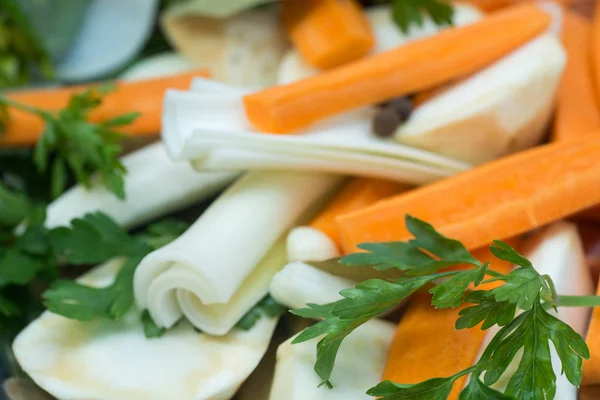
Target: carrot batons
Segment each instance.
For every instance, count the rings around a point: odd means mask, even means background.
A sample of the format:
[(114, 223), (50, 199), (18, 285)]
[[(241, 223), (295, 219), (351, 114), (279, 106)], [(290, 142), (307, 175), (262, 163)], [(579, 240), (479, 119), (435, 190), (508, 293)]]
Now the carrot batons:
[(354, 178), (340, 190), (322, 211), (311, 221), (310, 226), (324, 233), (337, 243), (340, 244), (340, 237), (338, 227), (335, 220), (337, 216), (357, 210), (373, 204), (378, 201), (407, 189), (408, 186), (395, 182), (381, 179), (367, 178)]
[[(435, 309), (431, 304), (431, 296), (426, 293), (417, 293), (411, 299), (407, 309), (398, 327), (391, 345), (383, 379), (404, 384), (412, 384), (433, 378), (450, 376), (463, 369), (470, 367), (475, 361), (487, 332), (477, 327), (466, 329), (456, 330), (455, 325), (459, 311), (466, 306), (446, 309)], [(455, 383), (448, 399), (456, 400), (465, 383), (466, 376), (458, 379)]]
[[(592, 315), (588, 329), (588, 333), (586, 338), (586, 342), (590, 351), (590, 360), (583, 360), (583, 366), (582, 385), (591, 385), (600, 384), (600, 358), (600, 335), (597, 334), (600, 332), (600, 307), (595, 307), (592, 312)], [(596, 295), (600, 295), (600, 283), (599, 283)]]
[[(128, 112), (140, 112), (141, 114), (133, 123), (120, 128), (123, 133), (142, 135), (158, 135), (161, 126), (163, 95), (168, 88), (187, 90), (193, 78), (199, 76), (209, 76), (205, 71), (195, 71), (187, 73), (147, 80), (118, 83), (115, 91), (111, 92), (104, 97), (102, 105), (90, 115), (90, 120), (94, 122), (100, 122)], [(35, 145), (43, 130), (44, 124), (41, 119), (31, 114), (9, 107), (9, 120), (4, 134), (0, 135), (0, 145), (19, 146), (28, 146)], [(83, 85), (56, 89), (28, 90), (4, 94), (10, 99), (33, 107), (49, 111), (56, 110), (66, 107), (71, 96), (86, 89)]]
[(362, 59), (302, 80), (285, 85), (269, 88), (244, 97), (246, 116), (253, 126), (261, 131), (271, 133), (289, 133), (331, 116), (363, 106), (373, 104), (436, 86), (476, 71), (490, 64), (544, 31), (551, 23), (551, 16), (536, 5), (515, 6), (494, 14), (474, 24), (445, 30), (436, 35), (412, 42), (392, 50)]
[(371, 27), (358, 2), (354, 0), (284, 0), (282, 12), (284, 25), (291, 40), (305, 60), (314, 67), (325, 69), (335, 67), (355, 60), (367, 54), (373, 46), (375, 41)]
[[(488, 12), (495, 11), (508, 6), (512, 6), (518, 3), (537, 1), (538, 0), (467, 0), (466, 2), (484, 11)], [(554, 0), (557, 2), (564, 5), (568, 5), (577, 1), (578, 0)], [(463, 2), (464, 0), (459, 1)]]
[(600, 159), (600, 135), (599, 137), (568, 140), (534, 148), (489, 163), (427, 186), (379, 202), (374, 205), (338, 218), (343, 247), (346, 252), (353, 252), (360, 243), (405, 240), (411, 237), (403, 221), (406, 213), (429, 222), (445, 235), (463, 242), (468, 248), (473, 249), (489, 244), (492, 240), (511, 237), (600, 203), (600, 169), (597, 164)]
[(565, 10), (563, 16), (562, 34), (561, 39), (567, 53), (567, 64), (558, 91), (554, 130), (552, 136), (553, 141), (567, 139), (583, 135), (597, 134), (600, 127), (600, 111), (595, 96), (590, 62), (591, 56), (592, 27), (590, 22), (583, 17), (571, 11)]
[[(478, 327), (468, 329), (456, 330), (455, 325), (459, 311), (467, 305), (452, 309), (435, 309), (431, 304), (431, 297), (428, 293), (420, 292), (412, 297), (405, 314), (401, 320), (391, 345), (383, 379), (405, 384), (416, 383), (433, 378), (450, 376), (463, 369), (470, 367), (476, 361), (480, 348), (487, 333)], [(473, 252), (474, 256), (483, 262), (488, 260), (491, 264), (489, 268), (502, 273), (508, 273), (512, 267), (510, 263), (496, 258), (491, 253), (488, 245)], [(456, 400), (465, 383), (466, 376), (457, 380), (448, 399)], [(489, 290), (502, 284), (496, 281), (484, 284), (475, 288)], [(509, 243), (513, 246), (518, 246), (521, 242), (520, 238), (516, 238)]]

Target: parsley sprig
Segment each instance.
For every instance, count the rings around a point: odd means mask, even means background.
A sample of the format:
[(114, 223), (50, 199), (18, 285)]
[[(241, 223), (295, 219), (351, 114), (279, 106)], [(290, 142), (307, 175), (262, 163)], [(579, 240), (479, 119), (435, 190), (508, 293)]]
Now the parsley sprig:
[[(518, 267), (506, 275), (489, 269), (489, 263), (479, 261), (460, 242), (445, 237), (424, 221), (406, 216), (406, 226), (414, 238), (406, 242), (370, 243), (359, 245), (365, 252), (348, 255), (339, 261), (345, 265), (371, 266), (380, 270), (395, 268), (405, 273), (401, 279), (392, 280), (370, 279), (340, 292), (343, 299), (324, 305), (308, 304), (306, 308), (292, 311), (297, 315), (307, 318), (320, 318), (320, 322), (304, 330), (293, 342), (298, 343), (319, 337), (315, 370), (322, 380), (321, 385), (333, 386), (330, 379), (338, 349), (345, 337), (362, 324), (395, 306), (419, 289), (427, 288), (432, 295), (432, 305), (437, 308), (452, 308), (467, 303), (471, 304), (460, 311), (455, 329), (473, 328), (480, 324), (483, 330), (496, 326), (500, 328), (475, 365), (452, 376), (435, 378), (416, 384), (404, 384), (385, 381), (369, 390), (368, 394), (386, 400), (408, 399), (439, 400), (446, 399), (455, 381), (462, 376), (471, 375), (471, 379), (460, 395), (461, 400), (488, 398), (493, 399), (553, 399), (556, 391), (556, 376), (551, 364), (550, 341), (555, 348), (562, 364), (562, 371), (573, 385), (580, 386), (582, 361), (590, 356), (584, 340), (569, 326), (554, 316), (549, 310), (562, 305), (598, 305), (598, 298), (591, 296), (558, 296), (550, 278), (538, 273), (529, 261), (506, 243), (495, 241), (490, 250), (496, 258), (514, 263)], [(491, 387), (508, 373), (509, 366), (516, 358), (520, 359), (516, 371), (508, 379), (503, 393)], [(503, 284), (493, 289), (471, 291), (468, 287), (499, 280)], [(450, 271), (445, 268), (458, 264), (466, 264), (472, 268)]]
[(454, 12), (454, 8), (448, 1), (442, 0), (392, 0), (392, 16), (395, 23), (404, 33), (408, 32), (411, 25), (423, 26), (424, 22), (423, 15), (429, 15), (437, 25), (452, 25)]
[(119, 198), (125, 198), (123, 178), (126, 172), (125, 168), (118, 158), (122, 149), (120, 143), (124, 137), (115, 129), (131, 123), (140, 115), (136, 112), (127, 113), (100, 123), (89, 123), (89, 115), (102, 104), (103, 97), (114, 88), (110, 84), (97, 87), (93, 87), (73, 95), (65, 108), (55, 112), (35, 108), (0, 95), (0, 106), (4, 111), (4, 118), (8, 118), (7, 108), (13, 108), (30, 113), (42, 119), (45, 124), (44, 130), (36, 145), (33, 157), (34, 163), (40, 173), (51, 172), (51, 192), (54, 198), (61, 194), (66, 188), (69, 172), (73, 173), (78, 182), (87, 188), (91, 187), (95, 174), (98, 173), (101, 182)]

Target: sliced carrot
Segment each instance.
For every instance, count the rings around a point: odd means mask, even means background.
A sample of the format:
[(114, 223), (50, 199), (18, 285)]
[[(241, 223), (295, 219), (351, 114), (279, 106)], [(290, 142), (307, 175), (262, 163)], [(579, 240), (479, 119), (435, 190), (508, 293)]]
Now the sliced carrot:
[[(465, 307), (442, 309), (435, 309), (431, 304), (431, 296), (426, 293), (417, 293), (411, 298), (406, 312), (400, 321), (389, 351), (387, 362), (382, 379), (404, 384), (415, 384), (428, 379), (451, 376), (461, 370), (468, 368), (475, 362), (486, 333), (478, 327), (467, 329), (456, 330), (455, 325), (459, 311)], [(465, 383), (466, 377), (460, 377), (454, 385), (448, 400), (456, 400)]]
[(592, 66), (592, 74), (593, 78), (594, 88), (596, 98), (600, 103), (600, 2), (596, 1), (594, 9), (593, 17), (592, 30), (592, 39), (591, 44), (592, 48), (591, 52), (592, 58), (591, 62)]
[(370, 178), (354, 178), (340, 190), (322, 211), (310, 222), (310, 226), (319, 230), (324, 233), (337, 243), (341, 245), (338, 227), (335, 220), (337, 216), (363, 208), (387, 197), (408, 189), (410, 186), (386, 180)]
[(324, 69), (338, 66), (353, 61), (366, 55), (375, 43), (375, 38), (368, 20), (357, 1), (353, 0), (285, 0), (283, 4), (282, 13), (284, 25), (291, 40), (301, 55), (307, 62), (315, 67)]
[[(466, 0), (466, 2), (472, 5), (477, 7), (482, 10), (488, 12), (495, 11), (508, 6), (512, 6), (519, 3), (523, 3), (529, 1), (538, 1), (536, 0)], [(571, 5), (569, 4), (580, 2), (580, 0), (555, 0), (555, 1), (564, 5)], [(459, 2), (464, 2), (464, 0), (460, 0)]]
[(512, 7), (494, 14), (474, 24), (448, 29), (429, 37), (408, 43), (395, 49), (359, 60), (305, 79), (285, 85), (268, 88), (244, 97), (246, 116), (254, 127), (263, 132), (276, 133), (289, 133), (331, 116), (366, 105), (374, 104), (436, 86), (476, 71), (492, 63), (545, 30), (551, 22), (551, 15), (534, 5)]
[[(590, 351), (590, 360), (583, 360), (582, 381), (582, 385), (589, 385), (600, 384), (600, 307), (595, 307), (593, 310), (586, 337), (586, 342)], [(597, 289), (596, 295), (600, 295), (600, 282)]]
[[(100, 122), (128, 112), (138, 112), (142, 114), (131, 124), (123, 127), (121, 131), (128, 134), (137, 135), (158, 135), (160, 131), (162, 114), (163, 96), (166, 90), (170, 88), (184, 90), (188, 89), (193, 77), (210, 75), (204, 70), (170, 76), (147, 80), (117, 83), (116, 90), (107, 94), (102, 103), (90, 116), (91, 122)], [(28, 146), (35, 145), (43, 130), (44, 124), (42, 120), (31, 114), (9, 107), (9, 122), (4, 133), (0, 135), (0, 145), (15, 146)], [(28, 90), (3, 94), (13, 100), (33, 107), (48, 111), (57, 110), (66, 107), (72, 95), (85, 90), (88, 86), (76, 86), (54, 89)]]
[(592, 33), (592, 25), (588, 20), (572, 11), (564, 10), (563, 15), (562, 35), (561, 39), (567, 53), (567, 62), (558, 91), (554, 128), (552, 135), (552, 140), (563, 140), (582, 135), (598, 134), (600, 127), (600, 108), (597, 103), (594, 91), (592, 73), (590, 65)]
[(383, 200), (370, 207), (338, 217), (343, 247), (346, 252), (356, 251), (356, 245), (366, 242), (383, 242), (409, 239), (411, 235), (404, 224), (404, 215), (409, 214), (429, 222), (444, 235), (457, 239), (471, 250), (490, 243), (495, 239), (511, 237), (600, 203), (600, 169), (597, 164), (600, 159), (600, 136), (558, 142), (534, 148), (497, 160), (427, 186)]

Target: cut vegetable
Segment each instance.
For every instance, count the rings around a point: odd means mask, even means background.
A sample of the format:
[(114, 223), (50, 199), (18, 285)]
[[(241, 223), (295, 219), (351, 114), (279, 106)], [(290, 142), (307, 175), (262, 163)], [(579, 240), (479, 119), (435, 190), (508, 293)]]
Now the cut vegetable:
[(126, 199), (121, 201), (102, 185), (95, 185), (90, 191), (79, 185), (70, 189), (48, 206), (46, 223), (47, 227), (67, 226), (73, 218), (80, 217), (89, 212), (101, 211), (112, 217), (120, 225), (131, 228), (211, 197), (230, 183), (239, 175), (235, 172), (211, 172), (197, 173), (186, 163), (174, 163), (168, 157), (162, 143), (156, 143), (123, 157), (123, 163), (129, 172), (124, 176)]
[(545, 34), (535, 39), (483, 70), (445, 90), (417, 107), (408, 121), (396, 129), (395, 138), (400, 142), (471, 163), (480, 164), (534, 145), (541, 141), (554, 108), (556, 92), (565, 63), (565, 54), (560, 42), (555, 34)]
[(591, 56), (592, 28), (591, 24), (587, 19), (572, 11), (565, 10), (563, 19), (562, 42), (567, 54), (567, 64), (558, 91), (554, 128), (552, 134), (552, 140), (562, 140), (583, 135), (598, 135), (600, 128), (600, 111), (594, 91), (591, 66)]
[(269, 400), (336, 400), (373, 399), (364, 392), (379, 381), (385, 364), (385, 359), (394, 331), (394, 326), (390, 322), (378, 320), (371, 320), (351, 333), (342, 343), (336, 357), (336, 367), (333, 372), (331, 380), (335, 383), (333, 389), (327, 389), (319, 386), (320, 380), (313, 368), (316, 358), (315, 346), (318, 339), (314, 339), (303, 343), (291, 344), (293, 337), (278, 347), (275, 377)]
[(273, 87), (244, 97), (246, 116), (256, 129), (266, 133), (290, 133), (306, 127), (322, 119), (360, 107), (429, 88), (476, 71), (486, 66), (540, 34), (549, 26), (552, 19), (548, 13), (533, 5), (514, 7), (495, 14), (471, 25), (445, 30), (434, 36), (409, 43), (397, 49), (359, 60), (335, 69), (288, 85)]
[(402, 221), (406, 213), (429, 222), (445, 236), (455, 238), (470, 249), (479, 248), (495, 240), (514, 236), (600, 203), (600, 174), (597, 163), (600, 158), (600, 138), (583, 138), (538, 147), (486, 164), (461, 174), (422, 188), (381, 201), (374, 205), (338, 218), (345, 252), (353, 252), (358, 244), (368, 242), (383, 242), (409, 239), (410, 235)]
[(339, 291), (353, 287), (355, 283), (354, 281), (338, 277), (301, 262), (293, 262), (288, 264), (280, 271), (276, 273), (271, 282), (269, 290), (272, 296), (277, 302), (293, 309), (305, 308), (307, 303), (320, 304), (326, 304), (340, 299)]
[[(196, 70), (191, 72), (153, 79), (118, 83), (115, 91), (108, 93), (103, 99), (102, 105), (90, 115), (91, 122), (105, 121), (122, 114), (130, 112), (138, 112), (142, 114), (132, 123), (123, 127), (120, 131), (134, 135), (157, 135), (161, 128), (162, 100), (163, 96), (168, 88), (184, 90), (188, 88), (194, 76), (208, 76), (206, 70)], [(9, 121), (3, 133), (0, 137), (0, 146), (32, 146), (37, 142), (44, 128), (44, 123), (40, 118), (20, 110), (9, 108)], [(12, 100), (47, 111), (58, 110), (67, 106), (71, 95), (85, 89), (83, 86), (53, 89), (27, 90), (16, 92), (10, 92), (5, 95)]]
[[(427, 293), (418, 293), (412, 297), (405, 313), (397, 329), (389, 351), (383, 379), (405, 384), (417, 383), (432, 378), (450, 376), (461, 370), (469, 367), (475, 361), (486, 333), (477, 327), (469, 329), (456, 330), (455, 323), (458, 318), (458, 313), (464, 306), (456, 308), (436, 309), (431, 305), (431, 296)], [(457, 380), (448, 399), (456, 400), (467, 377), (462, 377)]]
[(395, 182), (379, 179), (354, 178), (343, 187), (335, 196), (306, 227), (298, 227), (293, 229), (288, 236), (287, 242), (288, 252), (288, 260), (293, 261), (321, 261), (340, 256), (338, 248), (341, 243), (338, 227), (335, 221), (337, 216), (365, 207), (392, 195), (408, 189), (408, 185), (402, 185)]
[[(182, 322), (159, 338), (147, 339), (144, 335), (139, 311), (132, 311), (119, 321), (98, 320), (87, 323), (72, 320), (47, 312), (35, 320), (20, 333), (13, 344), (14, 353), (21, 367), (38, 385), (59, 399), (96, 399), (129, 400), (135, 398), (149, 400), (177, 399), (182, 400), (207, 400), (231, 398), (239, 386), (255, 368), (264, 355), (278, 320), (267, 317), (262, 317), (250, 331), (234, 329), (227, 336), (217, 338), (198, 332), (187, 322)], [(82, 283), (102, 287), (110, 283), (119, 267), (119, 262), (112, 262), (94, 270), (83, 278)]]
[(196, 69), (193, 64), (175, 52), (164, 52), (141, 60), (126, 69), (119, 77), (121, 79), (131, 81), (135, 80), (148, 79), (184, 73), (188, 71)]
[(243, 85), (260, 88), (274, 84), (279, 63), (288, 46), (284, 31), (279, 21), (279, 15), (276, 9), (253, 10), (244, 12), (226, 19), (211, 18), (195, 12), (193, 7), (172, 7), (161, 15), (161, 24), (167, 38), (174, 47), (197, 67), (207, 68), (216, 80), (238, 85)]
[(226, 334), (245, 313), (267, 293), (271, 277), (286, 264), (285, 233), (292, 225), (313, 215), (325, 195), (334, 190), (342, 179), (336, 176), (307, 173), (257, 172), (250, 173), (239, 180), (217, 199), (185, 233), (173, 242), (145, 257), (136, 270), (134, 284), (136, 302), (141, 309), (148, 309), (155, 322), (162, 327), (171, 327), (183, 316), (199, 329), (209, 334), (220, 335)]
[[(526, 241), (523, 246), (523, 254), (533, 265), (540, 274), (549, 276), (555, 284), (557, 293), (561, 295), (593, 295), (593, 286), (589, 272), (585, 263), (582, 246), (575, 225), (563, 222), (558, 222)], [(560, 307), (558, 311), (558, 317), (574, 329), (578, 334), (585, 336), (589, 316), (591, 309), (586, 307)], [(556, 392), (555, 399), (568, 400), (577, 400), (577, 388), (568, 381), (565, 375), (561, 373), (560, 361), (553, 345), (550, 346), (553, 368), (556, 375)], [(517, 356), (497, 383), (492, 387), (503, 390), (509, 379), (514, 373), (520, 361), (520, 356)], [(494, 326), (489, 330), (482, 349), (486, 347), (490, 340), (499, 331), (498, 327)]]
[(360, 58), (367, 54), (373, 46), (375, 41), (369, 22), (364, 14), (360, 5), (356, 0), (284, 0), (282, 10), (282, 18), (289, 37), (304, 59), (314, 67), (324, 69), (339, 66)]
[(172, 157), (177, 160), (190, 160), (198, 170), (219, 169), (282, 169), (307, 170), (366, 176), (374, 176), (415, 183), (429, 182), (469, 168), (467, 164), (431, 153), (373, 137), (370, 132), (371, 110), (364, 109), (339, 117), (300, 135), (264, 135), (251, 130), (243, 114), (242, 98), (244, 90), (230, 86), (218, 88), (210, 80), (195, 80), (192, 93), (169, 91), (165, 98), (164, 122), (162, 135)]
[(595, 1), (595, 4), (593, 16), (592, 33), (592, 37), (591, 44), (592, 48), (591, 52), (592, 60), (592, 74), (595, 92), (596, 99), (600, 104), (600, 2)]
[[(402, 32), (394, 22), (392, 13), (393, 11), (391, 5), (379, 5), (366, 9), (366, 15), (375, 36), (375, 47), (371, 50), (371, 54), (375, 54), (390, 50), (409, 42), (436, 34), (439, 31), (448, 27), (447, 25), (437, 25), (429, 15), (423, 16), (423, 25), (411, 24), (407, 33)], [(296, 48), (289, 50), (282, 59), (278, 71), (278, 84), (287, 84), (317, 74), (320, 70), (309, 65)], [(458, 4), (454, 6), (453, 25), (460, 26), (469, 24), (482, 18), (484, 14), (470, 5)]]

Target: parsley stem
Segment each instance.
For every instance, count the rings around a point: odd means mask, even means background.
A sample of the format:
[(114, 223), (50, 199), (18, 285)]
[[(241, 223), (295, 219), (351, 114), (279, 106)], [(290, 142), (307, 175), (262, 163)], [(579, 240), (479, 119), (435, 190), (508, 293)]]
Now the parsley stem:
[(600, 296), (590, 295), (592, 296), (574, 296), (558, 295), (557, 298), (557, 305), (565, 307), (582, 307), (580, 306), (589, 307), (600, 307)]
[(488, 275), (492, 276), (496, 278), (502, 278), (506, 276), (506, 275), (496, 271), (489, 269), (486, 271), (486, 275)]
[(7, 96), (0, 95), (0, 105), (8, 106), (16, 108), (39, 116), (43, 118), (51, 117), (52, 115), (49, 113), (19, 102), (17, 102), (11, 99), (6, 97)]

